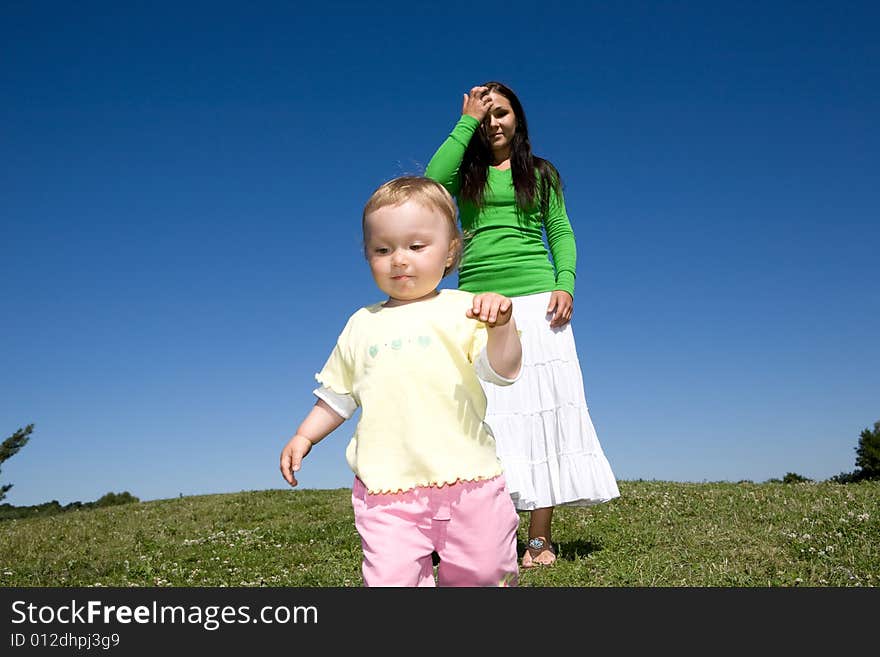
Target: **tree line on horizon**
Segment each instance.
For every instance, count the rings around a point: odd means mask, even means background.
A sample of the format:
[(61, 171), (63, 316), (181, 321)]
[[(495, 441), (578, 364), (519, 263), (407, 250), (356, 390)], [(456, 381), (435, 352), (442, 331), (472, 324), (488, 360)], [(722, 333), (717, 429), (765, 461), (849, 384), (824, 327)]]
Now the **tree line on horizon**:
[[(855, 471), (843, 472), (831, 477), (828, 481), (843, 484), (880, 479), (880, 420), (873, 423), (873, 429), (865, 428), (860, 434), (856, 449)], [(109, 492), (94, 502), (73, 502), (63, 506), (56, 500), (38, 505), (24, 506), (15, 506), (8, 503), (0, 504), (0, 520), (17, 517), (32, 517), (36, 515), (48, 515), (80, 509), (105, 507), (136, 502), (141, 500), (127, 491), (120, 493)], [(35, 425), (31, 423), (17, 430), (0, 444), (0, 465), (20, 451), (29, 441)], [(813, 481), (808, 478), (793, 472), (789, 472), (781, 479), (771, 479), (766, 483), (799, 483)], [(12, 488), (12, 484), (0, 485), (0, 503), (6, 497), (6, 493)]]
[[(56, 500), (37, 505), (23, 506), (15, 506), (8, 503), (0, 504), (0, 520), (15, 518), (51, 515), (72, 510), (104, 507), (141, 501), (127, 491), (120, 493), (109, 492), (94, 502), (85, 502), (76, 501), (63, 506)], [(32, 423), (17, 430), (0, 444), (0, 465), (20, 451), (29, 441), (35, 425)], [(4, 500), (7, 492), (12, 488), (12, 484), (0, 485), (0, 501)]]

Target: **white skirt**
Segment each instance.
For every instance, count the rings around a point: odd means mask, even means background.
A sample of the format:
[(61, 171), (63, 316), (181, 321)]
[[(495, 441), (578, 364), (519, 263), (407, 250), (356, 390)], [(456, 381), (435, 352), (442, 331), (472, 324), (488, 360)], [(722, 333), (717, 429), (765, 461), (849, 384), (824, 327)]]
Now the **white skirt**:
[(619, 496), (617, 482), (601, 447), (588, 411), (581, 372), (570, 323), (551, 330), (546, 312), (551, 292), (512, 298), (514, 316), (523, 346), (522, 376), (515, 384), (502, 386), (482, 382), (488, 404), (486, 421), (494, 436), (510, 494), (517, 509), (522, 511), (561, 505), (587, 506), (606, 502)]

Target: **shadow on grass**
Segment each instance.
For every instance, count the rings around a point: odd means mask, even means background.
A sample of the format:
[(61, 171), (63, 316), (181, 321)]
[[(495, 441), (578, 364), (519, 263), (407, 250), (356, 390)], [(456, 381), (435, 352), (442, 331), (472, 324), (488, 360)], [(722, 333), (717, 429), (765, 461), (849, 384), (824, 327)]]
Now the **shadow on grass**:
[[(578, 539), (573, 541), (567, 541), (559, 543), (553, 543), (554, 548), (560, 560), (574, 561), (587, 556), (602, 549), (602, 545), (593, 541)], [(527, 543), (521, 541), (517, 541), (517, 551), (518, 559), (521, 560), (527, 548)], [(431, 554), (433, 566), (437, 566), (440, 562), (440, 558), (436, 551)]]

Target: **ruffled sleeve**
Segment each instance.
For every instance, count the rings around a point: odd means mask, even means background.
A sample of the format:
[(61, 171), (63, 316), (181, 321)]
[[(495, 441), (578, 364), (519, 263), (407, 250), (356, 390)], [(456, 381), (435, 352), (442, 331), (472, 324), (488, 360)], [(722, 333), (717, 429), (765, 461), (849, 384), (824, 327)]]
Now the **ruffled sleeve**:
[(337, 395), (352, 395), (353, 391), (354, 367), (354, 361), (349, 338), (354, 317), (352, 316), (339, 336), (336, 344), (331, 354), (320, 372), (315, 375), (317, 382)]

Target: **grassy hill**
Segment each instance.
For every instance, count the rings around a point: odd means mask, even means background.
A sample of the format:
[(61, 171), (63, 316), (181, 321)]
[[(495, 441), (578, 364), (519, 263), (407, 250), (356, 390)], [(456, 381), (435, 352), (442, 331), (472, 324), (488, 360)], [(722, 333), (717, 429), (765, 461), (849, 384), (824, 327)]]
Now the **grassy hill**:
[[(565, 587), (570, 586), (745, 586), (877, 586), (880, 582), (880, 481), (843, 485), (831, 483), (679, 483), (655, 481), (619, 481), (622, 497), (599, 507), (557, 509), (553, 531), (560, 558), (555, 567), (522, 571), (521, 586)], [(47, 517), (0, 521), (0, 586), (295, 586), (361, 586), (359, 537), (355, 531), (348, 489), (329, 490), (272, 490), (189, 497), (70, 512)], [(518, 549), (523, 550), (528, 516), (522, 514)]]

